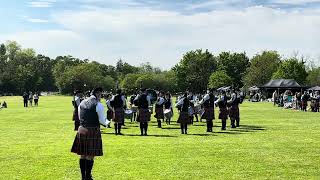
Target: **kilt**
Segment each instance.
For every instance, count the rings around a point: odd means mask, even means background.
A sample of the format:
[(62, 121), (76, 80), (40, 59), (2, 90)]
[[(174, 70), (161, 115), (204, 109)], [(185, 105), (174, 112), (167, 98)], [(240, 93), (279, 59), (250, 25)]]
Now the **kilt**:
[(71, 150), (71, 152), (75, 153), (79, 155), (92, 156), (102, 156), (103, 154), (102, 146), (102, 142), (100, 128), (96, 127), (92, 128), (87, 128), (88, 130), (87, 134), (83, 135), (78, 133), (77, 134), (73, 143)]
[(229, 115), (230, 119), (239, 119), (239, 115), (240, 117), (239, 112), (239, 107), (231, 107), (229, 110)]
[(138, 112), (137, 118), (137, 122), (144, 122), (142, 123), (150, 121), (151, 117), (151, 113), (150, 113), (149, 109), (139, 109)]
[(74, 110), (73, 115), (74, 127), (74, 131), (77, 131), (80, 125), (80, 122), (78, 114), (78, 110)]
[(157, 119), (164, 119), (164, 113), (163, 108), (155, 108), (155, 113), (154, 117)]
[(138, 107), (136, 106), (132, 106), (131, 109), (133, 113), (136, 113), (138, 111)]
[(186, 124), (191, 124), (191, 119), (188, 112), (185, 112), (181, 111), (179, 115), (179, 117), (177, 121), (177, 123)]
[(113, 111), (112, 110), (108, 110), (107, 113), (107, 118), (110, 122), (114, 117), (113, 116)]
[(220, 108), (219, 113), (219, 119), (228, 119), (229, 112), (227, 108)]
[(117, 108), (116, 110), (115, 108), (114, 122), (117, 123), (123, 123), (124, 121), (124, 109), (122, 108)]
[(201, 115), (201, 119), (211, 120), (215, 119), (214, 108), (212, 107), (206, 107), (205, 109), (204, 107), (204, 112), (202, 116)]

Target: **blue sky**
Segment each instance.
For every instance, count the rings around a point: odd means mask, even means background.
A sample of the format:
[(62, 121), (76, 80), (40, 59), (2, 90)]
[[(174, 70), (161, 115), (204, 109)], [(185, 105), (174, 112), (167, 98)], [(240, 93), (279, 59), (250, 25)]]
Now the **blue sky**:
[(9, 40), (15, 40), (25, 48), (33, 48), (38, 52), (52, 57), (69, 54), (81, 58), (87, 58), (108, 64), (114, 64), (120, 58), (135, 65), (148, 61), (155, 65), (165, 69), (169, 68), (178, 62), (184, 53), (190, 50), (199, 48), (208, 49), (215, 54), (224, 51), (246, 52), (250, 56), (265, 50), (276, 50), (285, 57), (298, 53), (316, 62), (320, 59), (320, 37), (318, 33), (320, 29), (320, 0), (224, 0), (33, 0), (14, 0), (8, 1), (2, 0), (0, 8), (0, 43)]

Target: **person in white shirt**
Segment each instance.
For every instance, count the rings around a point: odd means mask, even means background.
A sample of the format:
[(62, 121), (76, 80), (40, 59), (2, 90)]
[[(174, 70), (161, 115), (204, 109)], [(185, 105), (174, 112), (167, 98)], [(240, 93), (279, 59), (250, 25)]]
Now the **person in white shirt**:
[(149, 108), (149, 107), (151, 104), (151, 100), (149, 95), (148, 94), (146, 89), (145, 88), (141, 88), (140, 94), (136, 96), (135, 101), (136, 101), (138, 105), (138, 109), (137, 122), (140, 122), (140, 126), (141, 136), (147, 136), (148, 124), (151, 118), (151, 114)]
[(171, 119), (173, 116), (173, 111), (172, 104), (173, 106), (171, 95), (168, 91), (168, 93), (166, 93), (165, 98), (165, 102), (164, 106), (166, 111), (167, 111), (169, 112), (165, 114), (166, 123), (170, 125), (171, 121)]
[(114, 96), (111, 100), (111, 106), (113, 107), (114, 119), (113, 118), (114, 122), (115, 130), (115, 135), (122, 135), (121, 130), (122, 125), (124, 124), (124, 120), (125, 114), (126, 100), (120, 88), (118, 91), (117, 89), (117, 95)]
[[(114, 115), (113, 111), (114, 111), (113, 107), (111, 105), (112, 94), (107, 94), (106, 96), (106, 100), (107, 110), (108, 108), (107, 113), (107, 118), (110, 122), (111, 121), (114, 119)], [(108, 124), (108, 128), (111, 128), (110, 124)]]
[(213, 94), (213, 90), (211, 89), (207, 91), (207, 93), (200, 102), (201, 106), (202, 104), (204, 108), (204, 112), (201, 118), (202, 119), (206, 119), (207, 127), (207, 132), (212, 132), (213, 125), (213, 121), (215, 118), (214, 110), (215, 106), (215, 96)]
[(102, 141), (101, 137), (100, 124), (106, 127), (108, 123), (106, 119), (104, 107), (100, 101), (102, 93), (102, 88), (97, 88), (92, 91), (92, 95), (88, 98), (82, 101), (79, 106), (78, 110), (79, 114), (80, 124), (78, 131), (72, 146), (71, 152), (75, 153), (80, 155), (80, 163), (79, 161), (82, 179), (92, 179), (91, 173), (94, 162), (94, 156), (103, 156)]
[(33, 97), (34, 101), (34, 105), (37, 106), (38, 106), (39, 97), (38, 93), (35, 93)]

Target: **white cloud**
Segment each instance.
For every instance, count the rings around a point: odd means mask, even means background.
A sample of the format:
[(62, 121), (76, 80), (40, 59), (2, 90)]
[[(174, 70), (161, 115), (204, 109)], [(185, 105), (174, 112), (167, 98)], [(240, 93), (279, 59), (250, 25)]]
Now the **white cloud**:
[(48, 23), (49, 21), (44, 19), (30, 18), (25, 19), (29, 22), (36, 23)]
[(308, 9), (300, 11), (286, 11), (263, 7), (252, 7), (240, 10), (222, 10), (185, 15), (177, 12), (160, 10), (154, 10), (146, 8), (118, 9), (109, 9), (97, 8), (79, 11), (67, 11), (53, 15), (51, 21), (56, 23), (63, 27), (64, 31), (45, 31), (22, 33), (18, 33), (8, 38), (19, 42), (25, 47), (34, 47), (37, 51), (54, 57), (58, 55), (69, 54), (82, 58), (90, 58), (108, 64), (115, 64), (119, 57), (135, 65), (148, 61), (163, 68), (170, 68), (179, 61), (183, 53), (190, 50), (199, 48), (208, 49), (216, 54), (222, 51), (245, 51), (251, 56), (263, 50), (278, 50), (281, 54), (291, 55), (295, 50), (307, 56), (318, 57), (320, 53), (320, 37), (318, 33), (320, 26), (320, 11), (316, 9)]
[(320, 0), (271, 0), (271, 2), (281, 4), (285, 4), (298, 5), (302, 5), (308, 3), (319, 3), (320, 1)]
[(34, 1), (28, 2), (28, 6), (30, 7), (37, 8), (48, 8), (53, 6), (53, 4), (57, 1), (55, 0), (37, 0), (39, 1)]

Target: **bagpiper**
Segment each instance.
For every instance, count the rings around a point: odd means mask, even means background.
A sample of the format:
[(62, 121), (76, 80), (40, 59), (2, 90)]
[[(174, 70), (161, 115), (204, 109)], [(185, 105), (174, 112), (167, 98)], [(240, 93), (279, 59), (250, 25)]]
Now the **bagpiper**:
[(235, 91), (232, 91), (231, 98), (228, 103), (229, 104), (230, 104), (229, 112), (229, 116), (231, 121), (231, 128), (235, 128), (240, 126), (240, 114), (239, 110), (240, 98)]
[(228, 110), (227, 105), (227, 101), (226, 92), (224, 91), (222, 91), (220, 96), (218, 100), (214, 103), (218, 105), (219, 109), (219, 119), (221, 119), (221, 121), (222, 125), (221, 130), (226, 130), (226, 121), (228, 118), (229, 113)]
[(113, 106), (114, 119), (115, 135), (123, 135), (121, 132), (121, 127), (124, 123), (124, 116), (126, 105), (126, 100), (120, 88), (118, 91), (117, 89), (117, 94), (112, 98), (111, 103), (112, 108)]
[(82, 96), (82, 91), (78, 90), (74, 92), (74, 96), (73, 99), (72, 104), (74, 108), (73, 115), (74, 127), (74, 131), (77, 131), (80, 125), (80, 122), (78, 112), (78, 108), (80, 104), (83, 99), (82, 100), (83, 94)]
[(156, 102), (155, 107), (155, 113), (154, 117), (157, 119), (158, 127), (159, 128), (163, 127), (161, 125), (161, 120), (164, 120), (164, 112), (163, 107), (164, 109), (165, 99), (163, 97), (164, 93), (163, 92), (159, 92), (159, 96)]
[(186, 92), (183, 97), (183, 98), (180, 99), (176, 105), (177, 108), (181, 110), (180, 111), (179, 117), (177, 123), (180, 123), (181, 133), (182, 134), (187, 134), (187, 130), (188, 124), (191, 124), (191, 120), (189, 116), (189, 108), (191, 108), (189, 98), (188, 100), (188, 95)]
[(82, 177), (83, 180), (92, 180), (91, 172), (94, 164), (94, 157), (103, 155), (102, 143), (100, 127), (100, 124), (107, 126), (105, 114), (104, 107), (100, 101), (102, 93), (102, 88), (97, 88), (92, 91), (92, 95), (88, 98), (82, 101), (79, 106), (79, 113), (80, 125), (74, 141), (72, 147), (71, 152), (78, 154), (80, 157), (79, 163)]
[(138, 109), (137, 122), (141, 123), (140, 124), (141, 137), (142, 136), (147, 136), (148, 124), (151, 118), (151, 114), (149, 108), (149, 107), (151, 104), (151, 100), (149, 95), (148, 94), (146, 89), (144, 88), (142, 88), (139, 95), (138, 94), (135, 100), (136, 100), (138, 105)]
[(213, 125), (213, 121), (215, 118), (214, 110), (215, 106), (215, 97), (212, 89), (211, 89), (207, 91), (207, 93), (200, 102), (201, 106), (202, 104), (204, 108), (204, 112), (202, 116), (201, 115), (201, 119), (206, 119), (207, 128), (207, 132), (212, 132)]

